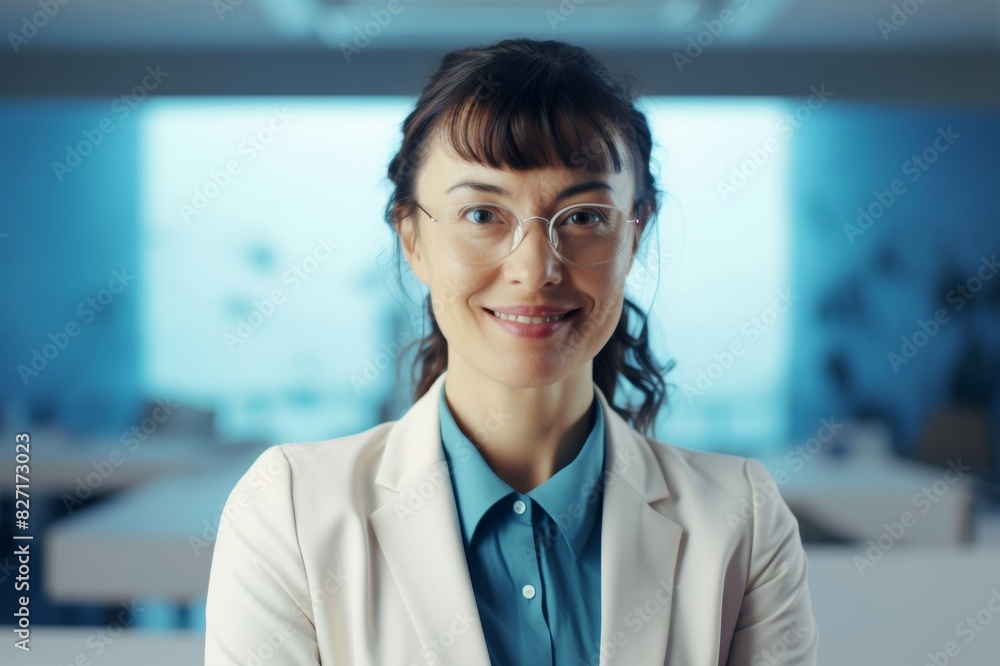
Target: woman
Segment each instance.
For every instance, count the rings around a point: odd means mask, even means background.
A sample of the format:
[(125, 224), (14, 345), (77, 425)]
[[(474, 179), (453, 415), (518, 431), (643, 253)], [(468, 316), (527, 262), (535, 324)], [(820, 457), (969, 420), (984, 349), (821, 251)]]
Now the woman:
[[(562, 42), (519, 39), (447, 54), (404, 123), (401, 149), (388, 168), (395, 190), (385, 212), (411, 270), (430, 290), (427, 307), (432, 332), (419, 344), (415, 404), (400, 418), (355, 435), (316, 443), (267, 448), (232, 490), (214, 551), (207, 608), (206, 665), (266, 664), (381, 665), (602, 665), (815, 664), (817, 641), (798, 526), (765, 467), (753, 459), (683, 449), (646, 436), (664, 399), (665, 383), (650, 354), (644, 316), (624, 295), (625, 278), (659, 205), (650, 166), (651, 134), (644, 116), (589, 52)], [(613, 404), (617, 385), (624, 378), (645, 397), (635, 410)], [(637, 337), (628, 332), (629, 308), (644, 324)]]

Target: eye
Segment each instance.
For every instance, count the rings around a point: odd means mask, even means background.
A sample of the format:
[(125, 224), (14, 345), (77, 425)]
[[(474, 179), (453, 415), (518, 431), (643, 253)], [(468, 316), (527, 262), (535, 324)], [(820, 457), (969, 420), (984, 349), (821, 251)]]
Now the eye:
[(606, 211), (599, 208), (578, 208), (568, 211), (564, 216), (564, 221), (572, 225), (576, 225), (580, 226), (590, 224), (599, 224), (607, 221)]
[(499, 216), (497, 211), (492, 207), (474, 207), (463, 210), (460, 217), (464, 220), (480, 226), (485, 225), (498, 220)]

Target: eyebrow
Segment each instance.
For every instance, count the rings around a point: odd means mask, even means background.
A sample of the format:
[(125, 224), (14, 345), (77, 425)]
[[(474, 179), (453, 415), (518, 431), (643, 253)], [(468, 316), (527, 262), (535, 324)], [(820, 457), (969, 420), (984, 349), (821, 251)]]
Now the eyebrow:
[[(556, 198), (557, 201), (581, 192), (601, 189), (614, 193), (614, 188), (604, 181), (593, 180), (572, 185), (564, 189)], [(463, 187), (475, 190), (481, 192), (509, 196), (509, 192), (503, 188), (497, 185), (475, 181), (464, 180), (451, 186), (446, 192), (446, 194)]]

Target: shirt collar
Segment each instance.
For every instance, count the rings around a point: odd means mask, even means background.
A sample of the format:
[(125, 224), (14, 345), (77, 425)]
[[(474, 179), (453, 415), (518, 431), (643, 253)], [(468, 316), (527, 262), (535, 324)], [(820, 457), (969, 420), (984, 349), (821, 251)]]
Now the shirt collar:
[[(539, 486), (526, 493), (539, 504), (558, 526), (574, 557), (579, 558), (602, 504), (593, 497), (600, 499), (603, 486), (600, 479), (604, 466), (605, 454), (604, 419), (601, 405), (595, 393), (591, 409), (595, 416), (593, 427), (576, 458)], [(483, 458), (478, 449), (459, 428), (449, 407), (442, 388), (440, 392), (439, 408), (442, 442), (452, 481), (465, 547), (469, 547), (476, 529), (483, 516), (494, 504), (516, 491), (496, 475)]]

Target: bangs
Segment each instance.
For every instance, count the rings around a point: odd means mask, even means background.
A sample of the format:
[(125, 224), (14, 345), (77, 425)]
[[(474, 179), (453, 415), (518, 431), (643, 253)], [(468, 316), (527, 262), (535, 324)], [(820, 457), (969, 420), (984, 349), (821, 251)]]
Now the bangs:
[(525, 75), (525, 62), (519, 61), (467, 78), (464, 84), (453, 90), (448, 108), (441, 116), (441, 133), (459, 156), (468, 161), (503, 169), (520, 170), (560, 166), (590, 172), (620, 172), (625, 162), (615, 142), (629, 126), (627, 119), (617, 117), (615, 100), (605, 91), (594, 87), (567, 69), (559, 72), (556, 67), (543, 65)]

